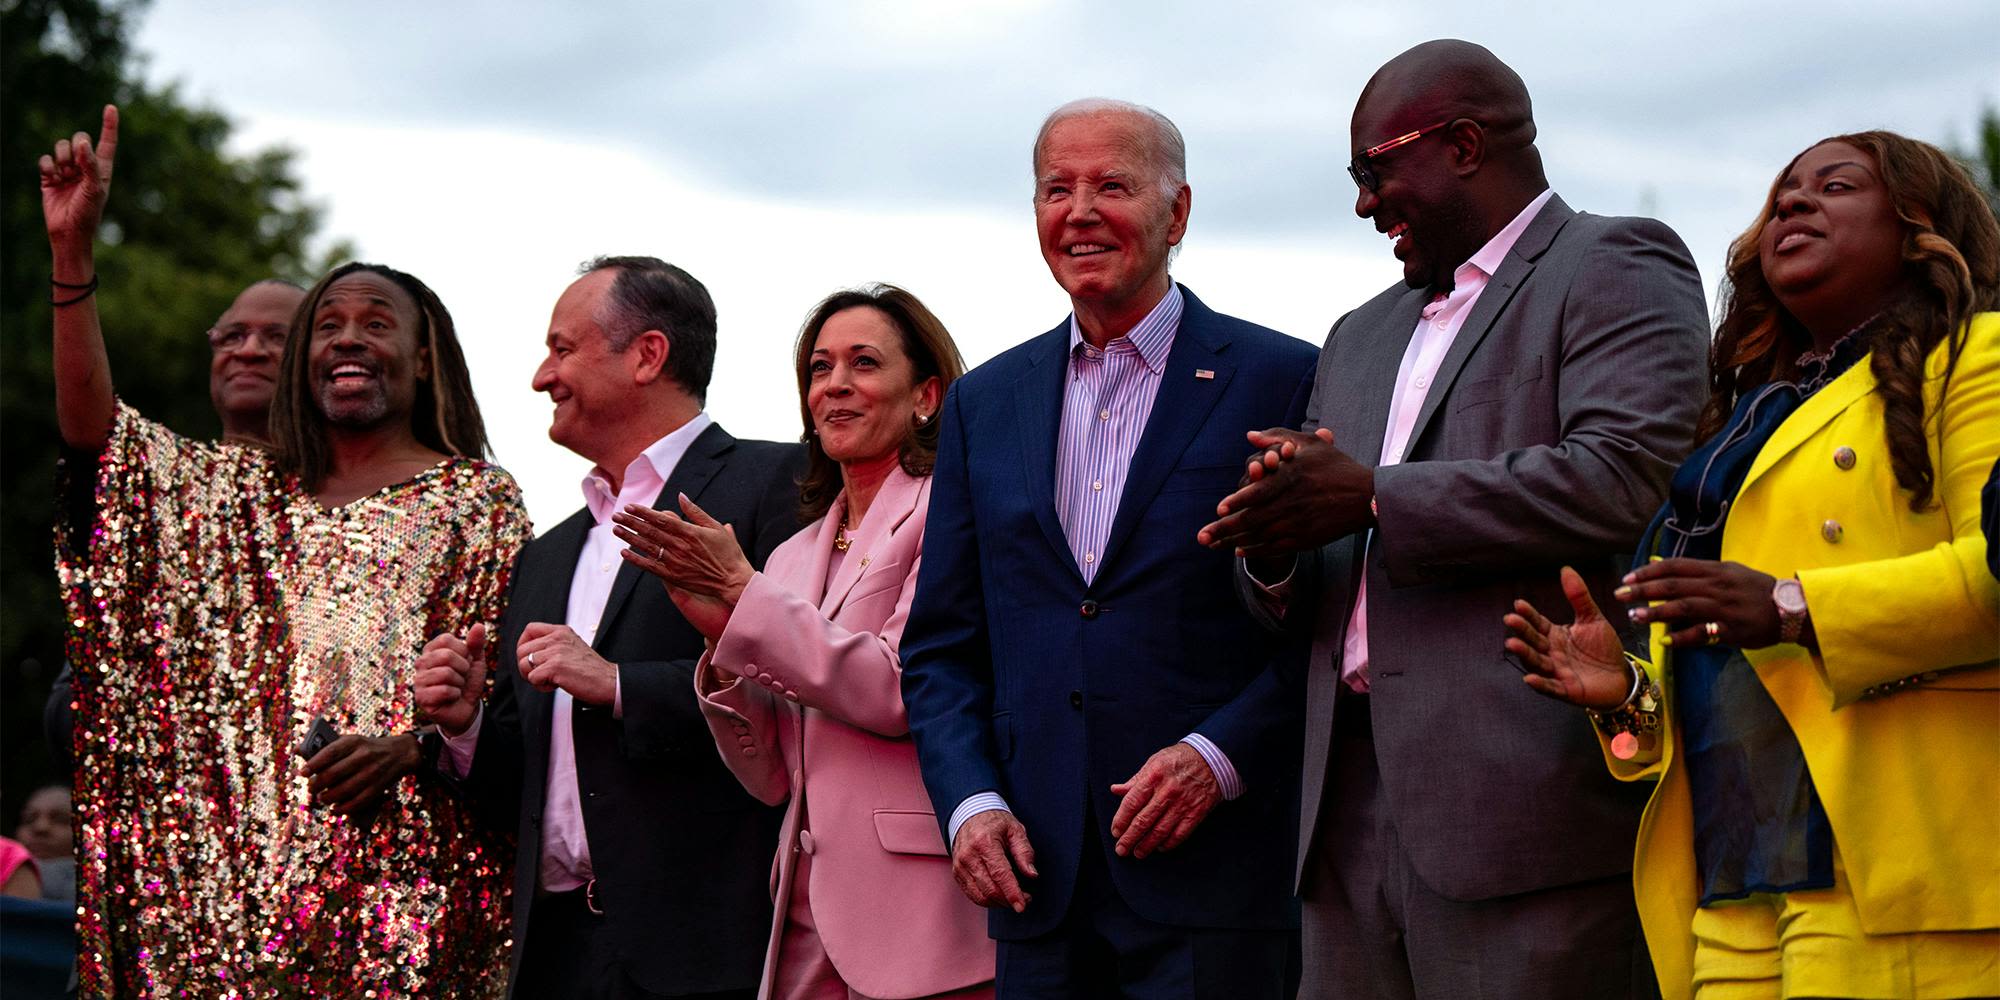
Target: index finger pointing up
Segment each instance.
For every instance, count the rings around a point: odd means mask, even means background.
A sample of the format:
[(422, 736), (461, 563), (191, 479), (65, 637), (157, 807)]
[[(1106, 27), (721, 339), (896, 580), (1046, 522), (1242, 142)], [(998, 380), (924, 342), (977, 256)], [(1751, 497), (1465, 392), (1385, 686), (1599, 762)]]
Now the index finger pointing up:
[(119, 137), (119, 112), (115, 105), (107, 104), (104, 108), (100, 133), (95, 150), (101, 179), (108, 182), (112, 174)]

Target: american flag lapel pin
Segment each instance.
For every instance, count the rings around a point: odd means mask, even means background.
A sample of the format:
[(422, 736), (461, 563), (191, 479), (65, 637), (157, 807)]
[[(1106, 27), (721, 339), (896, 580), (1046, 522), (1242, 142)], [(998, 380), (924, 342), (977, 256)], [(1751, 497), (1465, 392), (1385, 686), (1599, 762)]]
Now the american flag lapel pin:
[(1202, 380), (1212, 380), (1215, 376), (1215, 371), (1208, 369), (1197, 368), (1194, 373), (1196, 378)]

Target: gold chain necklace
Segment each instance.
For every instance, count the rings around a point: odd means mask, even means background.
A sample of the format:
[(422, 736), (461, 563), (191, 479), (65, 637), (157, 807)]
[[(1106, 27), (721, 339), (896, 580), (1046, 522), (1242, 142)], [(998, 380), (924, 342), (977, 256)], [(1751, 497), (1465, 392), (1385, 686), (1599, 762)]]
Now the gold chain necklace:
[(843, 516), (832, 544), (837, 551), (844, 553), (850, 549), (853, 540), (847, 535), (850, 529), (848, 522), (849, 513), (844, 507)]

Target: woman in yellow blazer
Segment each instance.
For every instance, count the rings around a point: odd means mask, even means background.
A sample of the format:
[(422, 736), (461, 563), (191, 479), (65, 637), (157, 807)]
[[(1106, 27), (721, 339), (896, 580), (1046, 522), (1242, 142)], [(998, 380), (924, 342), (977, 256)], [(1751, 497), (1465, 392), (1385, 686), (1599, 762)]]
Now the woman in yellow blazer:
[(1757, 223), (1731, 247), (1729, 289), (1711, 358), (1711, 397), (1691, 455), (1640, 550), (1647, 556), (1617, 593), (1650, 637), (1644, 656), (1629, 654), (1573, 571), (1562, 572), (1576, 620), (1557, 626), (1526, 602), (1517, 602), (1506, 641), (1534, 690), (1593, 709), (1607, 764), (1620, 779), (1658, 781), (1635, 846), (1634, 887), (1659, 981), (1666, 998), (2000, 996), (2000, 584), (1987, 572), (1979, 493), (2000, 446), (2000, 312), (2000, 226), (1965, 172), (1934, 147), (1885, 132), (1831, 138), (1806, 150), (1781, 174)]

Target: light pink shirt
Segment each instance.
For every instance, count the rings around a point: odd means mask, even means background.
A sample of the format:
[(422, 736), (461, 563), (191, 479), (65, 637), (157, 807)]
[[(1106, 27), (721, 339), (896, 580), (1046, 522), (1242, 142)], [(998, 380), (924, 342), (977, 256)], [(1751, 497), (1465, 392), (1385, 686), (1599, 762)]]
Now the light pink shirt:
[[(1546, 189), (1454, 272), (1454, 290), (1427, 303), (1401, 362), (1387, 420), (1377, 468), (1402, 462), (1418, 417), (1442, 361), (1490, 279), (1525, 230), (1553, 194)], [(1358, 693), (1368, 691), (1367, 581), (1365, 572), (1358, 587), (1343, 645), (1342, 680)], [(1372, 538), (1372, 531), (1364, 541), (1364, 557)]]
[[(690, 445), (713, 421), (704, 411), (653, 444), (629, 464), (615, 493), (606, 477), (594, 467), (581, 483), (585, 504), (593, 519), (572, 577), (565, 622), (585, 643), (593, 643), (626, 547), (613, 533), (612, 515), (630, 504), (650, 505), (659, 499), (667, 480)], [(559, 688), (553, 699), (538, 883), (544, 891), (561, 892), (581, 887), (594, 877), (581, 807), (572, 730), (573, 697)], [(469, 773), (483, 714), (461, 736), (445, 738), (449, 766), (460, 778)], [(613, 715), (622, 719), (622, 685), (614, 688)]]

